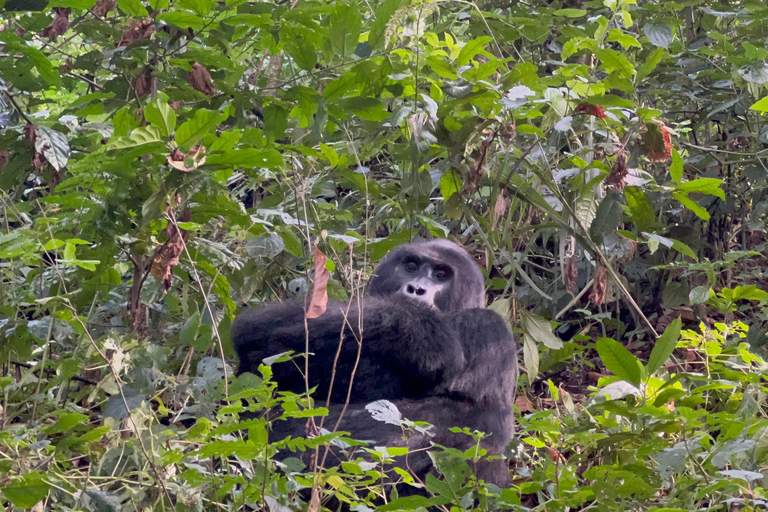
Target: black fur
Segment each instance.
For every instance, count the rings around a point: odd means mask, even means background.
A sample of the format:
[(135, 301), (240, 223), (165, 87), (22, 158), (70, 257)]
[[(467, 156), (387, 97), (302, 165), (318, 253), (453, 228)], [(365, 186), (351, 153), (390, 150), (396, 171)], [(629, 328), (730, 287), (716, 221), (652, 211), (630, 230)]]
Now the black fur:
[[(318, 387), (314, 398), (325, 404), (338, 346), (342, 342), (331, 394), (330, 416), (324, 425), (330, 428), (335, 424), (346, 398), (361, 339), (360, 356), (351, 389), (350, 402), (339, 428), (359, 439), (374, 441), (375, 445), (402, 446), (406, 443), (411, 449), (426, 448), (431, 442), (467, 450), (473, 443), (467, 435), (449, 433), (448, 427), (465, 427), (491, 434), (484, 444), (490, 454), (499, 455), (511, 439), (513, 432), (512, 404), (516, 373), (516, 343), (501, 317), (485, 308), (484, 280), (478, 268), (466, 252), (451, 242), (434, 241), (401, 246), (387, 255), (369, 284), (361, 311), (354, 300), (351, 305), (330, 302), (322, 317), (308, 320), (309, 344), (309, 385)], [(302, 354), (305, 350), (304, 302), (295, 301), (247, 311), (238, 317), (232, 327), (233, 342), (240, 359), (240, 372), (256, 372), (263, 358), (291, 350)], [(400, 428), (373, 419), (364, 406), (378, 399), (390, 400), (408, 420), (427, 421), (436, 426), (434, 438), (415, 433), (404, 442)], [(272, 366), (279, 389), (302, 393), (305, 389), (304, 377), (294, 363), (283, 363)], [(503, 487), (509, 483), (509, 472), (502, 460), (479, 466), (480, 477)], [(430, 460), (423, 451), (409, 456), (408, 467), (421, 477), (430, 469)], [(275, 422), (275, 435), (301, 435), (304, 422)]]

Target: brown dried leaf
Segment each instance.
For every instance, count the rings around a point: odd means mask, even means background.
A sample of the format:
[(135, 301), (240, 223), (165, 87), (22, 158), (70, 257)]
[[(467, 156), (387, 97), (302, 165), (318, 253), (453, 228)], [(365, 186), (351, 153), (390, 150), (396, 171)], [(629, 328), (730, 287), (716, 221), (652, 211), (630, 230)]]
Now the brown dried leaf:
[(576, 113), (582, 113), (603, 119), (607, 117), (605, 110), (601, 105), (595, 105), (584, 103), (579, 104), (575, 110)]
[(515, 405), (520, 411), (524, 413), (528, 412), (532, 412), (536, 410), (532, 402), (524, 395), (521, 395), (515, 398)]
[(104, 17), (109, 12), (116, 8), (117, 2), (116, 0), (98, 0), (94, 6), (91, 10), (93, 14), (99, 17)]
[(625, 183), (625, 179), (628, 173), (626, 152), (622, 148), (616, 156), (616, 159), (609, 175), (606, 179), (607, 189), (619, 191), (624, 189)]
[(69, 15), (72, 8), (53, 7), (55, 17), (50, 26), (43, 30), (43, 36), (48, 38), (53, 41), (58, 39), (58, 37), (64, 34), (67, 30), (69, 26)]
[[(151, 273), (158, 280), (163, 281), (164, 289), (166, 292), (170, 289), (172, 282), (172, 268), (179, 264), (179, 258), (184, 249), (185, 244), (189, 236), (190, 231), (181, 229), (174, 222), (169, 222), (166, 231), (169, 238), (154, 251)], [(188, 222), (191, 218), (191, 212), (187, 207), (178, 218), (177, 221), (182, 222)], [(172, 215), (172, 210), (170, 206), (167, 211), (170, 219)]]
[(494, 130), (490, 137), (486, 137), (482, 142), (478, 151), (478, 155), (473, 164), (472, 171), (467, 181), (467, 193), (473, 193), (484, 173), (484, 165), (486, 158), (488, 149), (495, 139), (497, 134)]
[(198, 63), (196, 61), (193, 65), (193, 71), (187, 73), (187, 81), (194, 89), (202, 93), (210, 96), (215, 93), (215, 89), (213, 85), (211, 76), (207, 69)]
[(573, 296), (576, 288), (576, 281), (578, 274), (578, 272), (575, 259), (575, 255), (572, 254), (566, 258), (565, 262), (565, 266), (563, 269), (563, 278), (566, 289)]
[(508, 204), (505, 197), (502, 192), (497, 198), (494, 207), (492, 218), (492, 230), (494, 230), (499, 222), (503, 217), (507, 210)]
[(136, 79), (134, 86), (137, 96), (141, 97), (145, 95), (150, 90), (152, 77), (151, 76), (152, 70), (149, 66), (145, 66), (140, 73)]
[(126, 29), (116, 44), (116, 47), (124, 46), (130, 42), (139, 39), (148, 39), (155, 31), (152, 19), (148, 18), (143, 20), (133, 20)]
[(672, 149), (672, 145), (671, 138), (672, 130), (666, 126), (662, 121), (654, 120), (652, 124), (646, 124), (644, 133), (641, 134), (642, 145), (648, 159), (651, 163), (658, 162), (665, 162), (671, 157)]
[(607, 281), (607, 270), (603, 265), (599, 265), (594, 276), (594, 281), (589, 296), (589, 300), (596, 305), (602, 305), (606, 297)]
[(327, 291), (327, 284), (330, 277), (330, 272), (325, 268), (326, 259), (325, 255), (321, 252), (317, 246), (314, 246), (313, 251), (315, 263), (314, 285), (311, 300), (307, 312), (307, 318), (317, 318), (324, 314), (326, 310), (328, 300)]

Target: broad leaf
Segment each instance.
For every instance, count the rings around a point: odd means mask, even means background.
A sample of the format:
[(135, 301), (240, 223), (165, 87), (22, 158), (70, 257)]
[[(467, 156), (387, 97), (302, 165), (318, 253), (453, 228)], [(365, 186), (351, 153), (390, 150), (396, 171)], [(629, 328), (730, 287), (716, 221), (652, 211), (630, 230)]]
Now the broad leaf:
[(657, 339), (651, 352), (647, 366), (647, 373), (650, 375), (656, 372), (670, 356), (674, 350), (679, 339), (682, 325), (681, 317), (677, 317), (669, 324), (662, 335)]
[(596, 349), (604, 365), (616, 376), (638, 387), (641, 382), (641, 372), (639, 360), (622, 345), (613, 339), (607, 338), (599, 338), (596, 344)]

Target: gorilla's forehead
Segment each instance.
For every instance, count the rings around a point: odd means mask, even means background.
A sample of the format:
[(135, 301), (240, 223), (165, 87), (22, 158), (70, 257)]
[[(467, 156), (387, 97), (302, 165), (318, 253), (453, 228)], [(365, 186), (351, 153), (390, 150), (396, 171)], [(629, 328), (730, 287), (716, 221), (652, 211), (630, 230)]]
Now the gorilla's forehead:
[(441, 239), (432, 241), (408, 243), (396, 249), (396, 253), (401, 257), (411, 254), (427, 258), (446, 264), (463, 273), (470, 272), (480, 274), (479, 269), (466, 251), (458, 245), (450, 241)]

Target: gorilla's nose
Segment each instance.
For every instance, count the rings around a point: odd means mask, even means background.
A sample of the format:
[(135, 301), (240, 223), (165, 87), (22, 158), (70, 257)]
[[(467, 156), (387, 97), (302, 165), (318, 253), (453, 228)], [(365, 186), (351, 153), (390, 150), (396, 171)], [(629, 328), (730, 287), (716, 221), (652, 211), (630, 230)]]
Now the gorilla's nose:
[(412, 284), (408, 284), (406, 288), (406, 293), (412, 295), (420, 296), (424, 296), (426, 294), (426, 290), (423, 288), (419, 286), (415, 286)]

